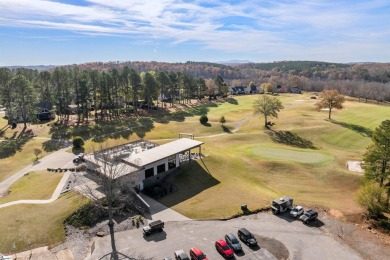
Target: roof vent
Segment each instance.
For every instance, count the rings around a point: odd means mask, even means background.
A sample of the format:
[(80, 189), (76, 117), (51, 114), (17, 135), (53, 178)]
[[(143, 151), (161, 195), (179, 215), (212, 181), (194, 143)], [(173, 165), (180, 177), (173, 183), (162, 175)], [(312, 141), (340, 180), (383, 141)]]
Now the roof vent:
[(284, 201), (284, 200), (283, 196), (281, 199), (280, 197), (280, 201)]

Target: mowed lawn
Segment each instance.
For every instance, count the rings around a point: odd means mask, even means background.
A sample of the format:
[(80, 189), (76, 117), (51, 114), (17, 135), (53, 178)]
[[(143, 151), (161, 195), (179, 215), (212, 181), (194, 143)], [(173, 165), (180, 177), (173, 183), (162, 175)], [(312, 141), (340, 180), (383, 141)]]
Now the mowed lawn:
[(50, 199), (52, 195), (63, 175), (63, 173), (54, 173), (42, 170), (42, 171), (31, 172), (25, 175), (9, 187), (10, 192), (7, 196), (0, 198), (0, 204), (3, 204), (7, 202), (19, 200), (40, 199)]
[(86, 203), (87, 199), (78, 194), (72, 192), (63, 195), (53, 203), (40, 205), (24, 204), (16, 205), (0, 209), (0, 252), (6, 254), (13, 252), (18, 252), (47, 245), (53, 246), (65, 241), (65, 231), (63, 226), (63, 222), (67, 216)]
[[(206, 143), (202, 146), (202, 151), (207, 157), (184, 167), (183, 174), (176, 176), (175, 181), (178, 191), (163, 198), (159, 201), (192, 218), (219, 218), (232, 215), (240, 211), (240, 205), (247, 204), (250, 209), (255, 209), (270, 205), (271, 200), (283, 195), (291, 195), (296, 203), (311, 207), (333, 208), (343, 212), (346, 216), (355, 214), (362, 211), (356, 202), (356, 192), (361, 175), (347, 170), (345, 165), (348, 160), (360, 160), (367, 146), (371, 143), (370, 132), (383, 121), (390, 117), (390, 107), (347, 101), (344, 110), (332, 112), (332, 120), (327, 119), (328, 111), (316, 111), (314, 107), (315, 100), (311, 100), (309, 95), (279, 95), (285, 107), (280, 113), (278, 119), (270, 119), (276, 124), (271, 128), (275, 131), (290, 131), (300, 137), (313, 143), (316, 149), (303, 149), (275, 142), (270, 138), (269, 131), (263, 127), (264, 119), (255, 117), (244, 123), (238, 132), (212, 138), (199, 138)], [(252, 103), (256, 96), (243, 96), (235, 98), (238, 103), (236, 110), (242, 103), (245, 117), (251, 117)], [(211, 108), (209, 112), (209, 118), (218, 118), (225, 104), (219, 107)], [(193, 128), (204, 127), (199, 124)], [(228, 111), (222, 113), (229, 115)]]

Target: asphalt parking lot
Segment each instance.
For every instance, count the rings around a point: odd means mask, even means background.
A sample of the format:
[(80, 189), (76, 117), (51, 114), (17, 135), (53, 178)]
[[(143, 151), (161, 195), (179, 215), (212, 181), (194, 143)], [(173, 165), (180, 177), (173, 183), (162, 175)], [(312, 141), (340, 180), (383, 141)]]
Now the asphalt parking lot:
[[(321, 227), (321, 221), (308, 226), (299, 221), (280, 217), (265, 213), (258, 214), (227, 221), (194, 221), (166, 222), (163, 232), (153, 234), (146, 238), (142, 237), (142, 228), (115, 233), (117, 250), (124, 255), (136, 257), (140, 259), (146, 258), (157, 259), (162, 259), (167, 256), (173, 257), (173, 252), (180, 249), (188, 252), (191, 247), (198, 247), (207, 255), (208, 259), (224, 259), (216, 250), (214, 244), (216, 240), (223, 239), (225, 234), (230, 232), (236, 234), (239, 228), (244, 227), (253, 233), (259, 242), (260, 247), (252, 249), (243, 244), (243, 253), (234, 256), (238, 259), (341, 259), (362, 259), (359, 255), (347, 246), (338, 242), (324, 231)], [(108, 259), (111, 251), (110, 236), (95, 239), (94, 250), (88, 259)]]

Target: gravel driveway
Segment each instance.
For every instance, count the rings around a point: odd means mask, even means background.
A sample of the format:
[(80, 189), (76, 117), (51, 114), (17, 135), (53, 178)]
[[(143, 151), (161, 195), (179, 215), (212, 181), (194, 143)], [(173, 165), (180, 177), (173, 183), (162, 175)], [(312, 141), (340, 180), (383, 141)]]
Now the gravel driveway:
[[(191, 247), (198, 247), (203, 250), (209, 259), (224, 259), (215, 251), (214, 242), (219, 239), (223, 239), (225, 234), (229, 232), (236, 233), (239, 227), (244, 227), (254, 233), (259, 242), (259, 248), (252, 249), (243, 244), (243, 253), (236, 255), (237, 259), (342, 259), (362, 259), (358, 254), (347, 246), (340, 243), (326, 233), (322, 227), (323, 223), (319, 220), (314, 226), (308, 226), (297, 220), (292, 220), (288, 218), (282, 218), (266, 213), (257, 214), (227, 221), (194, 221), (166, 222), (164, 232), (154, 234), (146, 238), (143, 238), (141, 229), (132, 230), (121, 232), (115, 234), (117, 248), (120, 253), (131, 256), (138, 256), (138, 259), (146, 258), (157, 259), (162, 259), (166, 256), (173, 257), (173, 251), (181, 249), (188, 252)], [(95, 239), (95, 247), (92, 255), (86, 259), (110, 259), (101, 257), (110, 253), (110, 236)]]

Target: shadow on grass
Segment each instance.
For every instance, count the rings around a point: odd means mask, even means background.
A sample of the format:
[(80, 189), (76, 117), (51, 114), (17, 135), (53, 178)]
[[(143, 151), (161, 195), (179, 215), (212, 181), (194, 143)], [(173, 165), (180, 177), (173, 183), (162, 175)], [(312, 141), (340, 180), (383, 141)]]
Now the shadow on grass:
[(202, 125), (207, 127), (211, 127), (211, 124), (207, 122), (208, 123), (203, 123)]
[(17, 151), (21, 151), (24, 145), (33, 138), (33, 136), (32, 131), (26, 131), (25, 133), (24, 129), (19, 135), (16, 139), (16, 133), (10, 138), (6, 138), (4, 141), (0, 142), (0, 159), (2, 159), (10, 157), (16, 154)]
[(371, 137), (372, 135), (372, 130), (369, 129), (365, 127), (358, 125), (350, 123), (335, 121), (337, 120), (327, 120), (330, 121), (332, 123), (339, 125), (343, 127), (354, 131), (362, 135), (362, 136)]
[(228, 98), (226, 101), (227, 103), (235, 105), (238, 105), (238, 101), (234, 98)]
[(181, 170), (173, 179), (173, 184), (177, 187), (177, 191), (170, 194), (159, 200), (163, 204), (168, 207), (171, 207), (193, 197), (201, 192), (221, 183), (216, 179), (203, 168), (201, 166), (199, 161), (193, 161), (190, 163), (182, 166)]
[(49, 152), (58, 151), (58, 150), (63, 148), (67, 146), (67, 142), (64, 140), (49, 140), (45, 142), (42, 145), (44, 151)]
[(269, 135), (272, 140), (277, 143), (287, 144), (288, 145), (297, 147), (302, 148), (316, 149), (312, 142), (308, 140), (303, 138), (296, 134), (289, 131), (279, 131), (271, 130), (271, 128), (268, 132)]
[(232, 134), (232, 132), (228, 129), (229, 128), (224, 125), (221, 125), (221, 127), (223, 130), (225, 132), (229, 134)]

